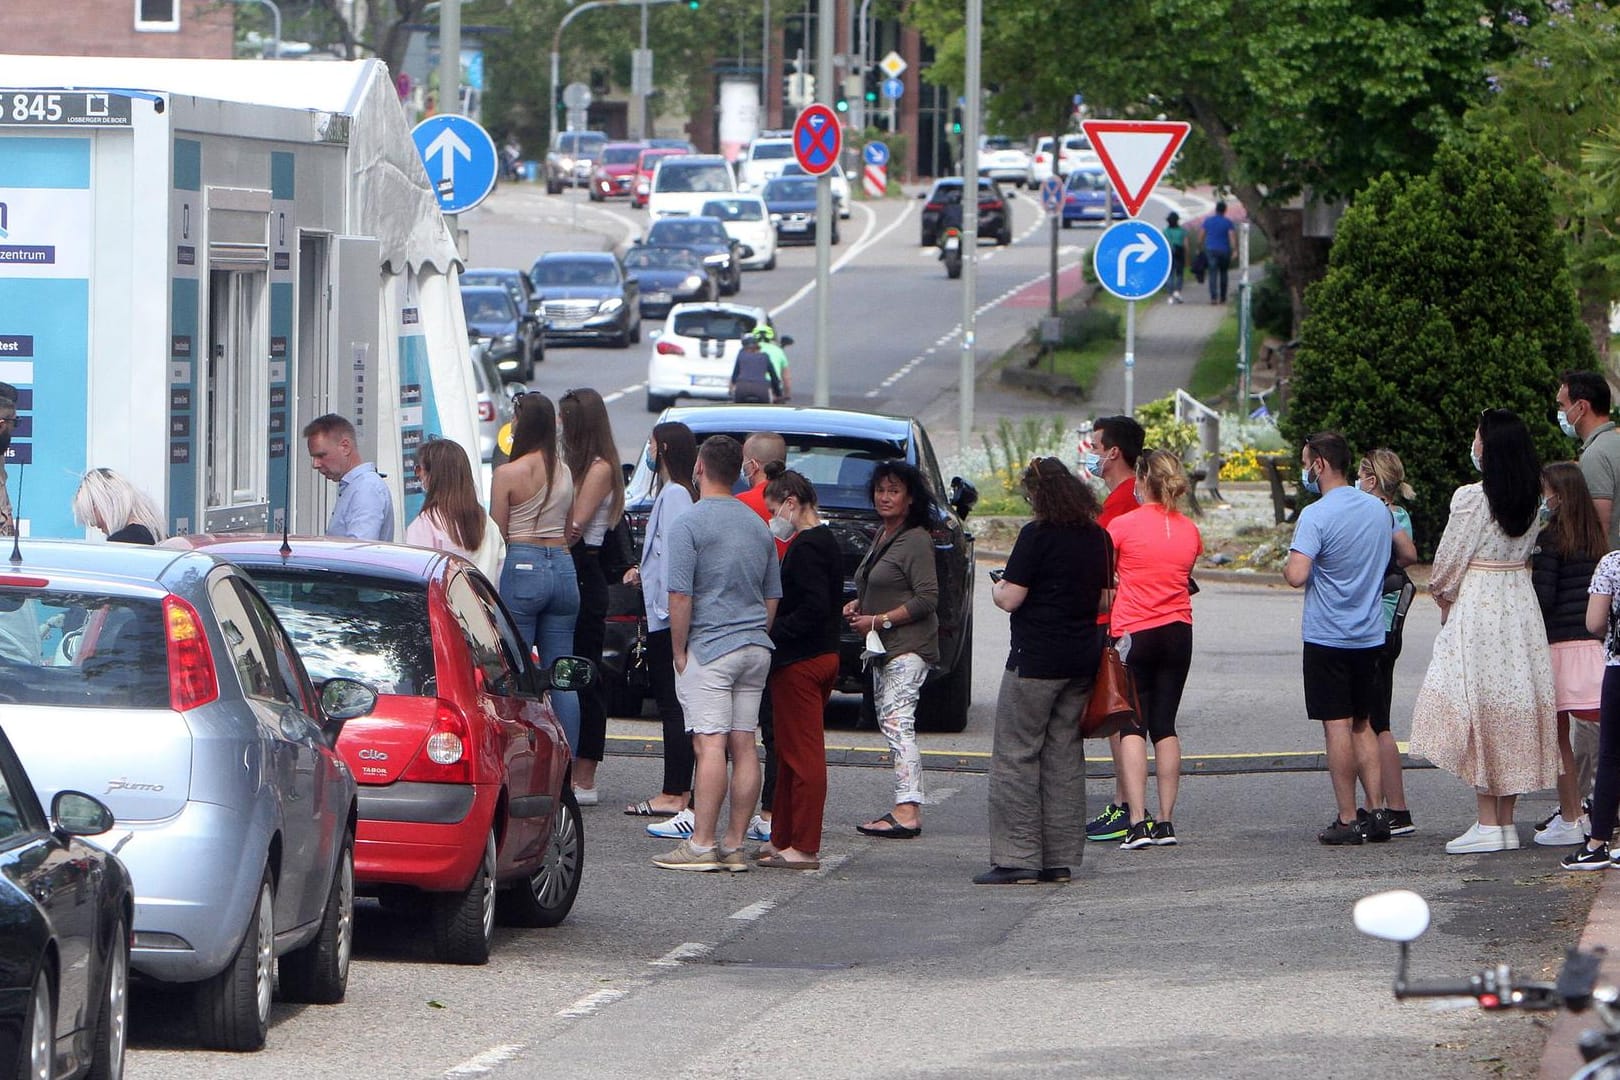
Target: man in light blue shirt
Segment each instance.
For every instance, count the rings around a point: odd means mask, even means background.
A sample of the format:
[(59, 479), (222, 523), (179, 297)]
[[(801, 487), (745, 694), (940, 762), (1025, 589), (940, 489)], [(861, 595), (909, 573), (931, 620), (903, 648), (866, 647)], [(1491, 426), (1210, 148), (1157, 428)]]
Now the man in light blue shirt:
[(357, 434), (351, 422), (338, 414), (327, 414), (310, 422), (303, 430), (314, 470), (339, 485), (339, 495), (326, 531), (327, 536), (391, 542), (396, 538), (392, 494), (373, 463), (361, 461), (357, 445)]

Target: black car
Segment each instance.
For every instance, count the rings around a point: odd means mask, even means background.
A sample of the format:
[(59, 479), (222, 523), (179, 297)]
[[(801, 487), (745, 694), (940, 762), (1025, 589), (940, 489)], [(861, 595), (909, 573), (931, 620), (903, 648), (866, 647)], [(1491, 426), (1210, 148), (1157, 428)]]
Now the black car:
[(733, 295), (741, 289), (741, 260), (754, 253), (729, 235), (722, 222), (714, 218), (698, 216), (688, 217), (663, 217), (650, 225), (644, 242), (648, 245), (685, 247), (697, 254), (707, 266), (713, 268), (719, 276), (722, 295)]
[[(778, 177), (767, 182), (762, 192), (779, 244), (799, 243), (814, 243), (817, 235), (816, 209), (818, 180), (807, 177)], [(839, 230), (835, 212), (831, 225), (830, 240), (832, 244), (839, 244)]]
[(663, 319), (676, 303), (703, 302), (716, 299), (720, 292), (720, 284), (716, 270), (706, 266), (701, 258), (689, 248), (651, 245), (639, 245), (630, 249), (624, 256), (624, 269), (638, 285), (640, 296), (640, 312), (643, 318)]
[(0, 937), (0, 1062), (8, 1063), (6, 1076), (122, 1076), (126, 1037), (132, 893), (129, 875), (118, 857), (80, 838), (105, 833), (115, 825), (111, 812), (97, 799), (76, 791), (57, 792), (47, 817), (11, 744), (0, 730), (0, 923), (6, 930)]
[(529, 277), (536, 290), (545, 341), (573, 342), (606, 341), (622, 349), (641, 340), (638, 284), (627, 275), (618, 257), (609, 252), (556, 252), (543, 255), (532, 266)]
[(463, 284), (461, 291), (464, 314), (470, 336), (484, 346), (486, 352), (502, 371), (523, 382), (532, 379), (539, 332), (537, 316), (518, 306), (507, 288), (502, 284), (470, 285)]
[[(978, 182), (978, 232), (981, 237), (992, 237), (998, 245), (1006, 245), (1012, 242), (1010, 208), (1000, 189), (993, 180), (981, 177)], [(961, 206), (963, 181), (959, 176), (938, 179), (928, 193), (918, 197), (926, 200), (921, 216), (921, 244), (926, 247), (935, 245), (938, 239), (940, 216), (947, 205)]]
[[(712, 434), (727, 434), (741, 441), (754, 431), (776, 431), (787, 441), (787, 466), (800, 472), (816, 486), (822, 519), (836, 534), (843, 554), (846, 601), (855, 599), (854, 573), (867, 553), (880, 522), (867, 495), (867, 483), (878, 462), (899, 459), (917, 466), (943, 505), (933, 531), (939, 584), (940, 665), (930, 674), (917, 715), (919, 727), (958, 733), (965, 728), (971, 696), (974, 541), (962, 523), (978, 498), (973, 486), (956, 477), (945, 486), (927, 433), (916, 419), (833, 409), (758, 405), (722, 405), (667, 409), (657, 422), (682, 421), (700, 440)], [(636, 642), (641, 605), (640, 590), (620, 585), (612, 586), (601, 675), (613, 715), (639, 715), (641, 692), (626, 685), (623, 661)], [(628, 481), (625, 510), (635, 552), (639, 553), (653, 500), (651, 472), (641, 460)], [(870, 682), (860, 660), (864, 640), (846, 629), (841, 638), (838, 691), (866, 694)]]
[[(476, 286), (498, 285), (505, 287), (512, 296), (520, 311), (529, 312), (535, 308), (535, 292), (528, 275), (521, 270), (513, 268), (471, 268), (463, 271), (460, 278), (461, 284), (465, 286)], [(537, 356), (537, 362), (542, 358)]]

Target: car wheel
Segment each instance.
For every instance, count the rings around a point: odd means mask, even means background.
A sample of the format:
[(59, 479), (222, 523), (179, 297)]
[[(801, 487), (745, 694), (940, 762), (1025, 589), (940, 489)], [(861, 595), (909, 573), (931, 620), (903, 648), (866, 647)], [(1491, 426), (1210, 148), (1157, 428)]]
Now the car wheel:
[(515, 925), (530, 927), (552, 927), (558, 925), (568, 916), (577, 896), (583, 867), (584, 849), (582, 816), (571, 785), (564, 782), (558, 807), (553, 814), (542, 861), (533, 873), (510, 888), (504, 894), (506, 920)]
[(638, 318), (631, 327), (628, 340), (630, 344), (639, 344), (642, 339), (642, 333), (641, 320)]
[(263, 873), (257, 899), (237, 950), (225, 969), (197, 987), (195, 1005), (197, 1032), (200, 1041), (206, 1048), (240, 1052), (261, 1050), (266, 1039), (275, 972), (274, 939), (274, 887), (267, 867)]
[(923, 687), (917, 710), (918, 728), (933, 731), (955, 733), (963, 731), (967, 724), (972, 684), (972, 621), (967, 624), (956, 662), (947, 676)]
[(1061, 219), (1061, 227), (1064, 229), (1068, 229), (1072, 227), (1073, 222), (1065, 217)]
[(484, 856), (466, 889), (459, 893), (433, 895), (430, 915), (435, 956), (440, 962), (467, 965), (487, 964), (494, 925), (496, 890), (496, 840), (493, 828), (486, 838)]
[(768, 261), (763, 265), (762, 269), (767, 271), (774, 270), (777, 264), (777, 257), (774, 249)]
[(354, 873), (354, 841), (352, 835), (345, 831), (338, 863), (323, 913), (319, 933), (306, 945), (282, 957), (279, 966), (282, 994), (285, 1000), (299, 1003), (334, 1004), (342, 1001), (345, 995), (353, 940)]
[(655, 394), (649, 391), (647, 395), (647, 411), (651, 413), (659, 413), (673, 405), (675, 399)]
[(562, 193), (562, 186), (548, 177), (546, 185), (547, 194), (556, 195)]
[(55, 1013), (51, 973), (42, 963), (30, 993), (23, 1033), (26, 1042), (19, 1063), (18, 1075), (29, 1080), (51, 1080), (55, 1075), (55, 1036), (54, 1029)]
[(999, 246), (1006, 246), (1011, 244), (1012, 240), (1012, 235), (1009, 227), (997, 235), (996, 242)]
[(840, 244), (840, 234), (836, 226), (832, 229), (831, 234), (830, 243), (835, 246)]
[(92, 1050), (92, 1058), (88, 1077), (92, 1080), (119, 1080), (123, 1075), (127, 1030), (129, 958), (130, 940), (126, 922), (120, 917), (115, 921)]

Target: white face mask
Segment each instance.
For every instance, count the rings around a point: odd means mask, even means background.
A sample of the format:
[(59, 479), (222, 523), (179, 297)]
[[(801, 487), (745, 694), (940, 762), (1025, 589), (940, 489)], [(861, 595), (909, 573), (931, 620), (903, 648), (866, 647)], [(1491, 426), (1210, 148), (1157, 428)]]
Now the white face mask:
[(793, 520), (790, 516), (785, 516), (780, 509), (777, 513), (773, 515), (768, 524), (769, 531), (776, 540), (784, 542), (791, 540), (797, 530)]

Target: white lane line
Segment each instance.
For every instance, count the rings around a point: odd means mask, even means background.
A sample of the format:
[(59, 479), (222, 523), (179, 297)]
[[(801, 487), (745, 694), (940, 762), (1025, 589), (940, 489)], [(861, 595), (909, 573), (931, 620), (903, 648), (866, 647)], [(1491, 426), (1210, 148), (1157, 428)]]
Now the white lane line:
[[(881, 240), (906, 220), (912, 208), (911, 203), (907, 201), (896, 220), (868, 239), (864, 234), (861, 240), (832, 265), (831, 272), (836, 273), (856, 257)], [(797, 304), (814, 290), (816, 284), (813, 278), (780, 304), (770, 310), (769, 314), (774, 319)], [(866, 209), (872, 216), (872, 225), (877, 221), (875, 213), (857, 203), (857, 208)]]
[(587, 1018), (598, 1012), (603, 1008), (627, 996), (629, 991), (611, 988), (601, 990), (582, 998), (563, 1010), (559, 1010), (556, 1015), (563, 1018)]
[(937, 805), (946, 801), (961, 791), (960, 787), (945, 787), (936, 789), (925, 794), (925, 802), (929, 805)]
[(729, 918), (733, 920), (746, 921), (757, 921), (776, 907), (776, 902), (772, 900), (762, 900), (745, 907), (731, 914)]
[(603, 396), (603, 400), (604, 404), (610, 404), (627, 396), (635, 393), (645, 388), (646, 382), (641, 382), (610, 393)]
[(650, 966), (671, 967), (677, 967), (686, 961), (700, 958), (707, 955), (713, 951), (714, 946), (706, 943), (688, 942), (676, 947), (660, 958), (649, 962)]
[(499, 1066), (516, 1059), (526, 1048), (521, 1044), (507, 1044), (491, 1048), (446, 1071), (443, 1075), (444, 1080), (465, 1080), (490, 1074)]

